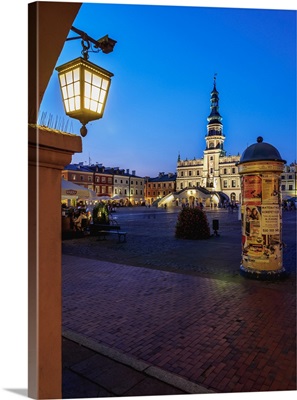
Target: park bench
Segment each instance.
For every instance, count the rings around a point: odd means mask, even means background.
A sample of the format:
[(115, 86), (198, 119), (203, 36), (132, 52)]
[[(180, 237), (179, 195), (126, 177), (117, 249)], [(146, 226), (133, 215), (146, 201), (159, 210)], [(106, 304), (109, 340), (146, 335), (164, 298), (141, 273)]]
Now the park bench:
[(115, 225), (95, 224), (91, 224), (90, 227), (90, 232), (91, 236), (97, 236), (99, 241), (100, 240), (106, 240), (106, 236), (109, 235), (118, 235), (118, 241), (121, 242), (126, 242), (126, 232), (120, 230), (120, 226), (119, 225)]

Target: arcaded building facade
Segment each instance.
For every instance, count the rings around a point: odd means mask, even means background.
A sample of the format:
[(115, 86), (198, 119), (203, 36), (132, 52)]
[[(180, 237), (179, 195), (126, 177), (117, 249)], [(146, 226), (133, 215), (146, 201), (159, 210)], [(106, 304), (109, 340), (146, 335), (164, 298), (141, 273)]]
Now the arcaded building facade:
[(222, 118), (219, 112), (219, 93), (216, 87), (216, 78), (214, 78), (214, 82), (210, 100), (210, 114), (207, 119), (207, 133), (205, 137), (206, 147), (202, 158), (187, 159), (182, 160), (179, 155), (177, 165), (177, 170), (176, 191), (181, 191), (190, 190), (194, 201), (198, 199), (201, 189), (209, 191), (211, 195), (211, 200), (214, 206), (219, 206), (223, 201), (237, 202), (241, 202), (240, 178), (236, 164), (240, 159), (240, 155), (227, 156), (224, 147), (225, 136), (223, 130)]

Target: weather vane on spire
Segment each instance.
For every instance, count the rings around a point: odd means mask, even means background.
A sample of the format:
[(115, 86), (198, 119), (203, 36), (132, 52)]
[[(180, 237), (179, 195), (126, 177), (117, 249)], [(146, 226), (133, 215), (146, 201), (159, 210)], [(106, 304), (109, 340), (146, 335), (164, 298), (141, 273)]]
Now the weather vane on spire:
[(214, 73), (214, 87), (216, 84), (216, 79), (217, 73)]

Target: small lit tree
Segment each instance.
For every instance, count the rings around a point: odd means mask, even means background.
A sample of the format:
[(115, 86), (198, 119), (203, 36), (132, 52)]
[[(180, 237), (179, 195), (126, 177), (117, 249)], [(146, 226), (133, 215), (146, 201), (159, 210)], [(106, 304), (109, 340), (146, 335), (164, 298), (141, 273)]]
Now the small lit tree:
[(93, 209), (92, 215), (94, 224), (108, 224), (110, 223), (109, 218), (109, 214), (108, 209), (106, 204), (102, 203), (98, 203)]
[(210, 230), (206, 214), (200, 207), (190, 208), (186, 207), (180, 211), (176, 225), (175, 230), (175, 238), (187, 239), (202, 240), (210, 238)]

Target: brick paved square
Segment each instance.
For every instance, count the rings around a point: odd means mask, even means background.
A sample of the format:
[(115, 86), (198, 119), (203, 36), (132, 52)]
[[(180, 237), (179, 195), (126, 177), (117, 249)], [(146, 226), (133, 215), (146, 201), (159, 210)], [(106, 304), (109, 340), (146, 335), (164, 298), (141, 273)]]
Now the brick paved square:
[[(222, 235), (216, 243), (210, 240), (205, 243), (178, 242), (173, 238), (168, 237), (174, 216), (168, 216), (169, 220), (162, 220), (158, 213), (156, 219), (164, 222), (153, 238), (145, 228), (139, 236), (132, 229), (134, 222), (127, 219), (127, 232), (131, 226), (131, 242), (135, 234), (135, 243), (120, 244), (86, 241), (79, 253), (73, 243), (65, 244), (63, 252), (63, 323), (64, 327), (137, 359), (144, 360), (149, 364), (174, 373), (194, 383), (203, 385), (209, 389), (220, 392), (279, 390), (296, 390), (296, 273), (292, 265), (296, 259), (296, 248), (288, 230), (284, 239), (291, 244), (283, 258), (292, 273), (288, 280), (277, 282), (261, 282), (244, 279), (239, 275), (240, 245), (236, 245), (241, 221), (222, 219)], [(219, 249), (225, 249), (228, 243), (234, 243), (232, 251), (222, 255)], [(286, 221), (292, 232), (296, 222)], [(224, 225), (233, 227), (232, 232), (224, 231)], [(143, 244), (143, 252), (135, 247)], [(169, 257), (170, 251), (175, 253), (175, 258)], [(160, 255), (159, 260), (153, 256), (156, 252)], [(186, 255), (183, 259), (179, 253)], [(144, 238), (148, 244), (146, 248)]]

